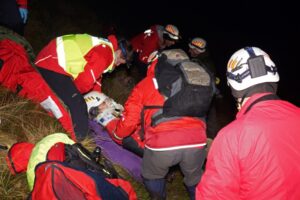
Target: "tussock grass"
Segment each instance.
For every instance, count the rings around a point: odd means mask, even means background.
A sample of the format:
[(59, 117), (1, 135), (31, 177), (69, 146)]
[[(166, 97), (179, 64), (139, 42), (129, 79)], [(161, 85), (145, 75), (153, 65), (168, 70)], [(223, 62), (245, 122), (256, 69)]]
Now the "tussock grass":
[(0, 173), (0, 198), (1, 200), (16, 199), (26, 199), (28, 195), (29, 191), (27, 186), (26, 177), (26, 173), (14, 176), (7, 170), (1, 170)]
[[(62, 132), (63, 130), (60, 124), (55, 119), (50, 117), (39, 105), (28, 100), (20, 97), (0, 86), (0, 144), (9, 147), (17, 142), (26, 141), (31, 143), (35, 143), (47, 135), (56, 132)], [(26, 173), (14, 175), (11, 174), (6, 164), (5, 158), (7, 154), (7, 150), (0, 150), (0, 199), (26, 199), (29, 193), (28, 187), (27, 186)]]
[(19, 97), (15, 94), (10, 92), (5, 89), (1, 88), (0, 91), (0, 133), (1, 143), (7, 143), (10, 145), (9, 141), (13, 139), (19, 141), (26, 141), (30, 142), (35, 143), (45, 136), (54, 132), (55, 131), (63, 131), (61, 126), (55, 119), (50, 117), (39, 105), (29, 101), (29, 100)]

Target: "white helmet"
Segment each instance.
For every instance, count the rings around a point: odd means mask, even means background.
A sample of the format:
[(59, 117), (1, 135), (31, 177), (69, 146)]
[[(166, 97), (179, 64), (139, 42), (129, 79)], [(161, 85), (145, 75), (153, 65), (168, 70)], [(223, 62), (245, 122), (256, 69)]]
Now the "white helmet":
[(189, 46), (191, 49), (195, 49), (201, 53), (205, 52), (206, 48), (205, 50), (206, 46), (206, 41), (204, 39), (197, 37), (193, 39), (189, 44)]
[(227, 65), (227, 79), (228, 83), (234, 90), (239, 91), (246, 89), (250, 87), (261, 83), (272, 82), (279, 82), (279, 75), (277, 69), (267, 53), (266, 53), (259, 48), (255, 47), (246, 47), (239, 50), (232, 55)]
[[(90, 118), (99, 123), (103, 126), (105, 126), (112, 120), (118, 118), (116, 117), (120, 117), (124, 109), (122, 105), (116, 103), (115, 101), (104, 94), (96, 91), (92, 91), (85, 95), (84, 98), (87, 104), (89, 116)], [(100, 109), (102, 103), (104, 103), (103, 107), (101, 108)]]
[(98, 106), (105, 101), (108, 97), (104, 94), (97, 91), (92, 91), (90, 92), (85, 95), (84, 96), (85, 101), (87, 105), (87, 107), (88, 113), (92, 107), (96, 107)]

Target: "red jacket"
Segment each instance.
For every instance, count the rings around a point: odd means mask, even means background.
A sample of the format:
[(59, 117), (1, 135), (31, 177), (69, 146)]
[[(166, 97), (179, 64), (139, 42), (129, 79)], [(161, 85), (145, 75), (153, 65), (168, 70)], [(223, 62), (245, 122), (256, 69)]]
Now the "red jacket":
[(134, 51), (138, 53), (140, 61), (147, 64), (148, 63), (147, 61), (150, 54), (155, 51), (160, 49), (160, 45), (162, 38), (162, 31), (160, 34), (160, 26), (158, 25), (153, 25), (148, 31), (147, 29), (147, 33), (144, 32), (139, 34), (130, 40)]
[[(84, 57), (87, 63), (84, 68), (84, 71), (79, 74), (75, 80), (74, 78), (74, 83), (79, 91), (83, 94), (88, 92), (91, 90), (96, 90), (101, 92), (101, 87), (96, 83), (95, 78), (101, 84), (102, 74), (107, 68), (113, 60), (113, 55), (111, 49), (106, 46), (102, 45), (97, 45), (90, 50)], [(58, 63), (56, 47), (56, 39), (54, 39), (45, 47), (41, 51), (38, 55), (36, 59), (36, 65), (42, 68), (73, 77), (65, 71)], [(112, 43), (114, 50), (118, 49), (117, 40), (115, 36), (112, 35), (107, 38)], [(93, 71), (94, 77), (91, 73), (91, 69)]]
[[(72, 138), (75, 139), (75, 136), (72, 124), (72, 121), (69, 113), (47, 84), (42, 77), (32, 66), (29, 62), (25, 49), (20, 45), (8, 39), (0, 40), (0, 59), (4, 61), (4, 65), (2, 67), (0, 71), (0, 84), (13, 92), (17, 92), (20, 96), (27, 98), (37, 103), (41, 103), (50, 98), (52, 99), (54, 103), (57, 107), (62, 116), (57, 117), (64, 129), (70, 133)], [(48, 111), (51, 116), (55, 114), (49, 110)], [(18, 88), (19, 86), (21, 89), (18, 93)]]
[(300, 198), (300, 131), (300, 109), (288, 102), (281, 100), (269, 100), (258, 102), (246, 113), (245, 112), (251, 103), (265, 94), (257, 94), (250, 98), (238, 113), (235, 120), (220, 131), (218, 135), (213, 142), (209, 153), (205, 172), (196, 190), (196, 199), (207, 200), (229, 199), (234, 200), (242, 199), (247, 200), (258, 200), (262, 199), (279, 200), (299, 200)]
[[(206, 142), (206, 126), (204, 122), (198, 118), (186, 117), (171, 121), (163, 122), (154, 127), (151, 127), (151, 117), (158, 109), (146, 109), (144, 114), (145, 124), (145, 147), (155, 150), (167, 150), (184, 148), (199, 147), (204, 146)], [(162, 106), (164, 102), (164, 98), (155, 87), (153, 81), (154, 71), (157, 61), (156, 59), (149, 67), (147, 77), (143, 79), (140, 83), (138, 83), (131, 93), (125, 104), (122, 119), (118, 122), (114, 133), (118, 137), (122, 138), (128, 136), (141, 126), (141, 111), (145, 105), (155, 105)]]
[(18, 7), (27, 8), (27, 0), (16, 0), (18, 5), (20, 6)]

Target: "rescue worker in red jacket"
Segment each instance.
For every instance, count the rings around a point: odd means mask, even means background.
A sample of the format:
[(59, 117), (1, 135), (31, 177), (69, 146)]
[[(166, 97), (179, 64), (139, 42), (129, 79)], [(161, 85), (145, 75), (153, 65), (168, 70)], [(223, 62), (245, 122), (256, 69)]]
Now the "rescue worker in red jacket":
[(281, 200), (285, 199), (294, 200), (300, 199), (300, 192), (299, 188), (300, 182), (300, 150), (299, 146), (300, 142), (300, 109), (294, 105), (286, 101), (280, 99), (276, 96), (277, 84), (279, 80), (279, 75), (275, 65), (267, 54), (257, 47), (246, 47), (235, 52), (230, 59), (227, 65), (227, 79), (233, 95), (237, 102), (239, 112), (237, 113), (236, 120), (232, 122), (220, 131), (213, 142), (207, 159), (206, 170), (196, 190), (196, 199), (203, 200), (210, 199), (214, 200), (221, 199), (228, 199), (232, 200), (239, 199), (251, 200), (268, 199), (272, 199)]
[[(22, 45), (8, 38), (14, 33), (7, 31), (5, 35), (0, 34), (0, 84), (6, 88), (19, 95), (41, 105), (50, 115), (55, 117), (61, 123), (63, 128), (70, 134), (71, 138), (75, 140), (75, 135), (72, 124), (72, 121), (67, 109), (47, 84), (43, 78), (33, 66), (29, 60), (29, 54), (25, 50), (23, 46), (27, 46), (29, 52), (33, 49), (29, 49), (29, 44), (23, 39), (19, 38), (15, 38), (16, 41), (24, 40)], [(11, 37), (11, 38), (18, 37), (18, 35)]]
[(1, 0), (0, 3), (0, 25), (4, 26), (13, 30), (17, 33), (21, 35), (24, 35), (24, 27), (27, 21), (28, 13), (27, 4), (27, 0)]
[(164, 27), (160, 25), (154, 25), (144, 32), (137, 35), (131, 39), (131, 43), (135, 52), (134, 63), (138, 68), (141, 78), (143, 78), (146, 76), (148, 63), (147, 61), (150, 54), (155, 51), (164, 49), (173, 45), (180, 39), (179, 31), (177, 27), (173, 25), (169, 24)]
[(71, 34), (58, 37), (52, 40), (38, 55), (36, 59), (36, 64), (41, 74), (49, 85), (70, 110), (76, 136), (80, 139), (84, 138), (88, 132), (88, 115), (85, 101), (82, 95), (92, 90), (101, 92), (101, 83), (102, 73), (111, 72), (115, 67), (128, 62), (132, 54), (132, 48), (128, 41), (124, 39), (117, 39), (116, 35), (111, 35), (106, 39), (85, 34)]
[[(205, 151), (203, 147), (206, 145), (206, 126), (204, 121), (198, 118), (190, 117), (179, 117), (167, 120), (163, 122), (159, 123), (155, 126), (151, 126), (151, 117), (160, 110), (156, 109), (145, 109), (143, 114), (145, 145), (142, 167), (142, 175), (144, 179), (144, 183), (152, 198), (162, 199), (166, 199), (166, 192), (165, 187), (166, 183), (165, 178), (171, 166), (179, 164), (184, 176), (184, 182), (192, 199), (194, 199), (195, 187), (199, 181), (201, 176), (201, 170), (205, 157)], [(119, 120), (112, 121), (106, 127), (112, 138), (118, 143), (122, 143), (122, 139), (136, 132), (134, 131), (142, 126), (141, 111), (148, 105), (153, 105), (162, 106), (165, 100), (165, 96), (161, 95), (156, 86), (154, 74), (154, 70), (159, 59), (157, 57), (149, 66), (147, 76), (140, 82), (136, 85), (126, 102), (124, 108), (123, 117)], [(183, 51), (165, 50), (164, 53), (167, 54), (170, 52), (169, 56), (176, 60), (184, 60), (189, 58)]]

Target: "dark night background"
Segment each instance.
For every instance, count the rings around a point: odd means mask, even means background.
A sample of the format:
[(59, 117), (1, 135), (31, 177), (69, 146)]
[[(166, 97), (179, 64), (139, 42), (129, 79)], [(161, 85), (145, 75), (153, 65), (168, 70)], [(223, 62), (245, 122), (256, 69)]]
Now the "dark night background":
[(297, 71), (299, 71), (296, 60), (296, 55), (299, 42), (298, 36), (300, 23), (296, 21), (296, 17), (290, 8), (292, 6), (278, 1), (256, 1), (251, 0), (231, 1), (202, 1), (168, 1), (168, 3), (163, 3), (153, 4), (153, 2), (148, 2), (148, 8), (140, 9), (130, 7), (125, 3), (120, 7), (116, 9), (116, 14), (110, 20), (122, 25), (121, 29), (130, 31), (131, 36), (156, 23), (161, 24), (173, 23), (178, 27), (184, 40), (178, 45), (186, 49), (186, 45), (191, 38), (198, 36), (205, 38), (207, 40), (209, 49), (217, 68), (224, 87), (223, 89), (227, 91), (225, 74), (226, 64), (233, 52), (245, 46), (255, 46), (259, 47), (267, 52), (278, 67), (281, 78), (279, 88), (279, 95), (283, 98), (300, 105), (300, 90)]
[(105, 36), (111, 31), (111, 27), (115, 27), (117, 31), (129, 38), (145, 30), (154, 24), (166, 25), (170, 23), (176, 25), (181, 33), (182, 39), (178, 46), (186, 49), (188, 41), (194, 37), (202, 37), (208, 41), (208, 48), (215, 63), (222, 85), (221, 90), (230, 97), (230, 92), (226, 84), (225, 70), (227, 62), (232, 54), (239, 49), (246, 46), (257, 46), (267, 52), (278, 67), (280, 75), (279, 96), (300, 106), (300, 88), (298, 70), (299, 66), (298, 62), (299, 24), (296, 7), (282, 1), (272, 1), (268, 2), (255, 0), (227, 1), (179, 1), (111, 1), (87, 0), (83, 1), (79, 0), (29, 0), (29, 21), (26, 27), (25, 36), (37, 52), (53, 38), (59, 35), (70, 33), (87, 33), (101, 36)]

